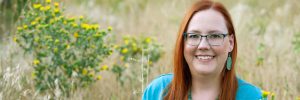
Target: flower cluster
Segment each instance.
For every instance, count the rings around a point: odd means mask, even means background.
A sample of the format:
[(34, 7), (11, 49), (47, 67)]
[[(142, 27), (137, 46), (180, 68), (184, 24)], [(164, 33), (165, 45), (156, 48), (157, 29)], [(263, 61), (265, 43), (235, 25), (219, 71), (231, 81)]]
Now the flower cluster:
[(87, 20), (83, 16), (77, 17), (68, 17), (64, 16), (60, 8), (60, 4), (56, 2), (51, 2), (51, 0), (46, 0), (46, 3), (37, 3), (33, 4), (30, 10), (24, 13), (22, 18), (18, 22), (17, 32), (13, 40), (28, 53), (33, 54), (34, 59), (32, 62), (32, 66), (34, 66), (34, 71), (32, 75), (35, 81), (35, 86), (38, 91), (48, 91), (54, 93), (54, 88), (59, 87), (65, 95), (69, 95), (71, 91), (79, 87), (84, 87), (102, 78), (98, 72), (108, 70), (108, 66), (100, 64), (104, 58), (112, 54), (113, 51), (111, 47), (107, 42), (107, 38), (112, 29), (112, 27), (101, 29), (98, 24), (89, 24)]

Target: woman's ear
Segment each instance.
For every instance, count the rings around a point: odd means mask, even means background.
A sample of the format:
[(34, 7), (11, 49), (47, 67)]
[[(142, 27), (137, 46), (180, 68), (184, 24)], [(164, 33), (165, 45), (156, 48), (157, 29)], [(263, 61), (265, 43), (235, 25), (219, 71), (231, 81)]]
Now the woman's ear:
[(230, 42), (229, 47), (229, 52), (232, 52), (233, 51), (234, 43), (234, 35), (232, 34), (230, 35), (229, 36), (229, 44)]

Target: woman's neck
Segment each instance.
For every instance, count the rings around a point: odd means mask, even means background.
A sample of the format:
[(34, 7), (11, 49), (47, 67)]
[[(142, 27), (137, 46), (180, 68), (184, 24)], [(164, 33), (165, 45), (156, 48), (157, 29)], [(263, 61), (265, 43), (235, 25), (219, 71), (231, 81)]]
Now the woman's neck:
[(218, 96), (220, 89), (220, 75), (199, 75), (195, 76), (196, 75), (192, 76), (192, 86), (191, 88), (192, 98), (197, 99), (197, 98), (199, 99), (200, 98), (204, 100), (215, 100)]

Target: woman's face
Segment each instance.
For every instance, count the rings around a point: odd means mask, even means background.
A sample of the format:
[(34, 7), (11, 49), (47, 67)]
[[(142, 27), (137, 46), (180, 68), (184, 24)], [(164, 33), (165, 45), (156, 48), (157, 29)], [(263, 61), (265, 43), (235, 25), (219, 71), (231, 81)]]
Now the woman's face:
[[(185, 39), (184, 48), (184, 56), (187, 63), (190, 69), (192, 75), (219, 75), (224, 67), (225, 62), (227, 58), (229, 51), (230, 53), (233, 49), (234, 44), (234, 40), (232, 35), (228, 35), (224, 37), (224, 39), (221, 44), (217, 45), (212, 45), (213, 43), (208, 40), (207, 37), (202, 37), (202, 38), (198, 45), (190, 45)], [(187, 33), (193, 33), (197, 35), (199, 34), (203, 36), (213, 34), (228, 34), (228, 31), (224, 17), (218, 12), (214, 10), (210, 9), (209, 10), (205, 10), (197, 12), (194, 15), (190, 21), (187, 28)], [(190, 39), (194, 37), (190, 35)], [(189, 35), (187, 35), (188, 39)]]

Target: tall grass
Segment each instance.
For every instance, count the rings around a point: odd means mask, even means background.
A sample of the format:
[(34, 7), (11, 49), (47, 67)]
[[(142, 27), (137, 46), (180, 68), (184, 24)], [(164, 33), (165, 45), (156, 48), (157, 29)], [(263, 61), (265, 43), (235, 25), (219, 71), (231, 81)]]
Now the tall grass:
[[(300, 32), (300, 2), (297, 0), (275, 0), (271, 1), (261, 0), (242, 0), (238, 1), (232, 0), (217, 0), (223, 3), (229, 10), (232, 16), (236, 30), (237, 35), (238, 49), (237, 71), (238, 75), (247, 81), (258, 86), (264, 90), (270, 91), (275, 93), (275, 100), (293, 100), (300, 95), (300, 54), (294, 51), (292, 41), (295, 34)], [(85, 1), (77, 0), (66, 0), (63, 2), (66, 7), (66, 14), (73, 16), (83, 15), (95, 22), (100, 23), (100, 27), (108, 27), (104, 25), (109, 25), (113, 26), (116, 33), (118, 33), (115, 40), (121, 40), (121, 36), (129, 34), (134, 35), (144, 35), (156, 37), (164, 46), (165, 54), (158, 64), (154, 65), (150, 74), (148, 83), (159, 74), (172, 72), (172, 56), (179, 25), (186, 11), (194, 0), (102, 0), (89, 0)], [(30, 77), (30, 71), (33, 69), (27, 61), (32, 57), (24, 56), (22, 52), (12, 41), (10, 37), (4, 37), (5, 42), (0, 43), (0, 77), (0, 99), (47, 99), (47, 97), (42, 97), (35, 94)], [(101, 80), (86, 89), (79, 90), (71, 99), (80, 100), (84, 99), (91, 100), (103, 99), (104, 100), (110, 99), (114, 100), (123, 99), (128, 100), (139, 99), (142, 94), (142, 88), (144, 84), (138, 81), (126, 81), (125, 87), (121, 87), (114, 78), (116, 77), (113, 73), (105, 72), (102, 80)], [(136, 88), (128, 88), (131, 84), (135, 84)]]

